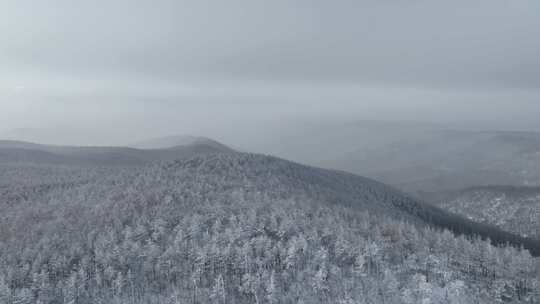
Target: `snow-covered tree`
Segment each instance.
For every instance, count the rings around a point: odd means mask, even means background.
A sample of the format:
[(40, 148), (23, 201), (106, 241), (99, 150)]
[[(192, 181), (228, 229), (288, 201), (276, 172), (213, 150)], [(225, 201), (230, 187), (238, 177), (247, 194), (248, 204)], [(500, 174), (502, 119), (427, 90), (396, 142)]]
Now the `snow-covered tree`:
[(215, 280), (214, 287), (213, 285), (210, 295), (210, 299), (214, 302), (212, 303), (217, 303), (221, 304), (225, 303), (226, 297), (226, 292), (224, 283), (224, 279), (220, 273)]

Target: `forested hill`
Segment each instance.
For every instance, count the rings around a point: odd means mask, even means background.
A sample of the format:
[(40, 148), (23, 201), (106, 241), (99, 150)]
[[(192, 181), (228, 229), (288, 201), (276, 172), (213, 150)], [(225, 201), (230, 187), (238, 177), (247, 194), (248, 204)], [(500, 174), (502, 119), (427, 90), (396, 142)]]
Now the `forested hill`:
[(498, 248), (478, 238), (459, 236), (433, 227), (434, 223), (453, 224), (452, 228), (469, 225), (471, 232), (480, 232), (476, 226), (433, 207), (428, 207), (380, 183), (351, 174), (308, 167), (267, 156), (238, 153), (208, 154), (171, 162), (160, 162), (145, 166), (108, 168), (98, 167), (52, 166), (20, 163), (0, 166), (0, 303), (363, 303), (493, 303), (497, 301), (540, 301), (539, 263), (528, 251), (510, 247)]
[(515, 234), (509, 233), (490, 225), (478, 223), (448, 212), (418, 200), (398, 190), (373, 180), (344, 172), (317, 168), (298, 164), (273, 157), (254, 154), (236, 153), (225, 155), (199, 156), (194, 158), (165, 164), (165, 171), (180, 172), (190, 175), (219, 176), (225, 179), (227, 184), (244, 187), (248, 184), (248, 191), (256, 191), (275, 198), (283, 198), (291, 196), (304, 196), (317, 199), (327, 204), (338, 204), (344, 206), (372, 212), (378, 212), (387, 216), (450, 230), (458, 234), (473, 235), (491, 239), (495, 244), (512, 244), (516, 246), (523, 246), (531, 251), (535, 255), (540, 255), (540, 241), (522, 237)]

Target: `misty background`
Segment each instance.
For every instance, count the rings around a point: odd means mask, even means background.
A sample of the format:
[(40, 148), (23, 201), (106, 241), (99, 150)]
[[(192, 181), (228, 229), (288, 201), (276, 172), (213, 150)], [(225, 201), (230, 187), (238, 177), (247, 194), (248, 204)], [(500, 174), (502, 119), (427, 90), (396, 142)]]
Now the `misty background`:
[(56, 144), (87, 145), (124, 145), (146, 138), (177, 134), (189, 134), (207, 136), (244, 150), (294, 156), (282, 146), (308, 134), (316, 139), (325, 129), (334, 136), (352, 124), (365, 121), (381, 121), (428, 125), (438, 128), (487, 130), (539, 130), (540, 94), (540, 21), (538, 17), (539, 1), (340, 1), (331, 3), (326, 1), (107, 1), (79, 2), (60, 0), (53, 3), (7, 0), (0, 5), (0, 137)]

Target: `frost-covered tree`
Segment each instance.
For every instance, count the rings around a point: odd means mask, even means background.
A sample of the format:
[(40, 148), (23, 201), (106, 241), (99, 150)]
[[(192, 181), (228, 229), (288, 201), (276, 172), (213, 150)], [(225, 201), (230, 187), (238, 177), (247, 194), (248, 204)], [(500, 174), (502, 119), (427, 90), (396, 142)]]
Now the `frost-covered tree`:
[(0, 273), (0, 303), (10, 303), (11, 299), (11, 289), (3, 276)]
[(277, 289), (275, 275), (274, 271), (271, 271), (273, 272), (269, 275), (266, 290), (266, 299), (269, 304), (274, 304), (279, 302), (279, 293)]
[(210, 299), (211, 299), (213, 303), (222, 304), (224, 304), (226, 299), (226, 292), (223, 278), (221, 274), (220, 273), (215, 280), (214, 286), (212, 288), (210, 295)]

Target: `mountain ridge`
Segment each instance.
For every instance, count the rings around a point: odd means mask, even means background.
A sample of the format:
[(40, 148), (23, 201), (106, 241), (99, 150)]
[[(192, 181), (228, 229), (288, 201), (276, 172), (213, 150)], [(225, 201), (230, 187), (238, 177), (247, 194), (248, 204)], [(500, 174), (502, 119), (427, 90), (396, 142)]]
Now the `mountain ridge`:
[[(272, 156), (249, 153), (235, 153), (231, 154), (217, 154), (199, 155), (191, 158), (170, 162), (165, 165), (190, 171), (192, 175), (201, 173), (212, 174), (223, 171), (232, 170), (241, 176), (244, 169), (245, 178), (256, 180), (256, 184), (265, 186), (255, 190), (260, 191), (271, 188), (276, 178), (281, 179), (277, 184), (281, 183), (290, 185), (294, 189), (307, 190), (311, 197), (317, 197), (328, 203), (385, 213), (389, 215), (399, 215), (404, 219), (442, 229), (447, 229), (459, 235), (478, 236), (491, 239), (492, 243), (503, 245), (508, 243), (517, 246), (523, 246), (531, 251), (535, 255), (540, 256), (540, 241), (515, 235), (493, 226), (476, 222), (446, 211), (429, 203), (416, 199), (412, 196), (393, 187), (368, 178), (344, 171), (324, 169), (300, 164)], [(313, 189), (328, 189), (325, 194), (319, 193)], [(250, 170), (261, 164), (265, 165), (259, 170)], [(227, 179), (233, 181), (232, 175), (226, 174)]]
[(125, 145), (125, 146), (134, 148), (139, 149), (147, 150), (158, 149), (165, 149), (180, 146), (188, 146), (198, 144), (205, 144), (211, 146), (215, 146), (223, 148), (228, 147), (225, 145), (213, 139), (206, 137), (202, 136), (184, 135), (169, 135), (171, 136), (159, 137), (153, 138)]
[(27, 162), (61, 164), (99, 165), (108, 166), (127, 166), (140, 165), (154, 161), (172, 160), (178, 158), (188, 157), (196, 154), (213, 153), (230, 153), (234, 150), (216, 141), (199, 141), (186, 145), (181, 145), (158, 149), (139, 149), (130, 147), (114, 146), (75, 146), (47, 145), (21, 141), (5, 140), (0, 140), (0, 162)]

